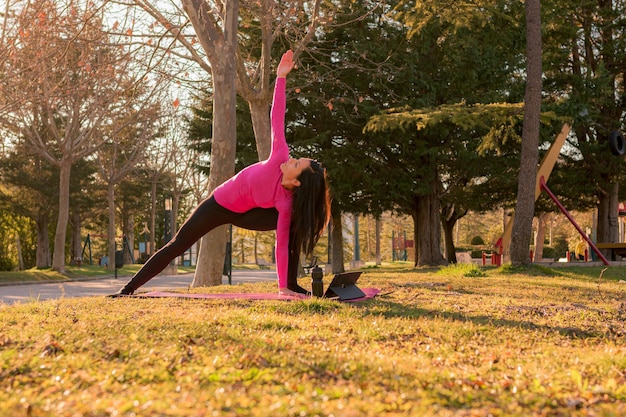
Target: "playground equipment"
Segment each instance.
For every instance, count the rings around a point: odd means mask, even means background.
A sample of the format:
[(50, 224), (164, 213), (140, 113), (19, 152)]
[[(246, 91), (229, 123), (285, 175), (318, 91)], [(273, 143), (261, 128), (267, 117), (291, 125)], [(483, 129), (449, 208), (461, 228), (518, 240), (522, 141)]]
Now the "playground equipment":
[(626, 142), (624, 137), (622, 133), (618, 131), (613, 131), (609, 138), (609, 146), (611, 151), (613, 155), (618, 156), (622, 156), (626, 149)]
[[(571, 129), (569, 125), (565, 123), (543, 159), (538, 170), (536, 178), (535, 201), (537, 200), (542, 191), (545, 191), (561, 211), (574, 226), (581, 236), (589, 245), (606, 266), (609, 262), (578, 224), (546, 184), (560, 153), (560, 151)], [(514, 214), (510, 216), (506, 225), (502, 239), (503, 246), (505, 253), (508, 253), (511, 238)], [(621, 135), (621, 148), (623, 154), (624, 148), (624, 139)], [(618, 141), (619, 137), (614, 140)]]
[(392, 253), (392, 261), (407, 261), (408, 257), (407, 249), (414, 247), (414, 241), (406, 239), (406, 231), (404, 231), (402, 235), (392, 230), (392, 246), (393, 244)]

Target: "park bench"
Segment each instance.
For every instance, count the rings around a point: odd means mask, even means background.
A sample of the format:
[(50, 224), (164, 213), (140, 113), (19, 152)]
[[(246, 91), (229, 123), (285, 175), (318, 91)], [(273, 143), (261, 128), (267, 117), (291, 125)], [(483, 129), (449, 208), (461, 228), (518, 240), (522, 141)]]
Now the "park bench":
[(260, 269), (270, 269), (270, 266), (273, 265), (264, 259), (260, 258), (259, 258), (257, 262), (257, 266), (258, 265)]
[(609, 250), (611, 254), (611, 261), (615, 261), (616, 255), (622, 257), (626, 257), (626, 243), (596, 243), (596, 247), (601, 250)]

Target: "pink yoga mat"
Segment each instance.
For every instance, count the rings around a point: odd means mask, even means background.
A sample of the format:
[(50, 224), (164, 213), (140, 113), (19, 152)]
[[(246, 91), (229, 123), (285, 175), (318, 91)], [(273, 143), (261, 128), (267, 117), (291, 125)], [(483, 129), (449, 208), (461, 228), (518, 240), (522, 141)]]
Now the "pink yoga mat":
[[(312, 296), (300, 295), (283, 295), (276, 293), (229, 293), (207, 294), (181, 293), (154, 291), (150, 292), (133, 295), (137, 297), (166, 298), (179, 298), (202, 299), (233, 299), (256, 300), (301, 300), (310, 299)], [(380, 290), (375, 288), (362, 288), (361, 290), (365, 293), (364, 297), (348, 300), (342, 300), (346, 302), (356, 302), (370, 299), (379, 294)]]

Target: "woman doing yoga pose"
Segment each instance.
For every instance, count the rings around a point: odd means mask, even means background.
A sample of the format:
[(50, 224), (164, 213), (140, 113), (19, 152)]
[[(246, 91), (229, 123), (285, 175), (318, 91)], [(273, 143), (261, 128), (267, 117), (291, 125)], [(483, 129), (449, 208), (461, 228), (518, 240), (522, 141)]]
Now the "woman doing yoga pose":
[(279, 292), (283, 294), (307, 292), (297, 284), (297, 265), (301, 251), (309, 256), (329, 221), (330, 213), (330, 199), (325, 170), (318, 162), (307, 158), (291, 159), (285, 136), (284, 124), (286, 107), (286, 77), (294, 66), (292, 51), (287, 51), (282, 57), (278, 67), (271, 113), (272, 148), (269, 158), (247, 167), (214, 190), (213, 194), (202, 202), (182, 225), (172, 240), (155, 253), (115, 296), (130, 295), (164, 269), (172, 260), (181, 255), (198, 240), (215, 227), (229, 223), (244, 228), (254, 230), (276, 230), (276, 264)]

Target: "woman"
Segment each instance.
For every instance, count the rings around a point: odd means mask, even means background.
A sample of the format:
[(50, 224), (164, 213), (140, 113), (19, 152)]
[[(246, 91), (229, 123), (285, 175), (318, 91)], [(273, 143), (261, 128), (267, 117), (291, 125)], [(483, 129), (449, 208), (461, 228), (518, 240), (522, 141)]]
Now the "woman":
[(296, 276), (300, 251), (309, 256), (328, 223), (330, 215), (330, 200), (325, 169), (316, 161), (306, 158), (290, 159), (284, 131), (286, 77), (294, 66), (292, 51), (287, 51), (282, 57), (277, 70), (277, 76), (271, 113), (272, 146), (269, 158), (246, 168), (214, 190), (213, 194), (199, 205), (181, 227), (172, 240), (154, 254), (125, 286), (116, 295), (130, 295), (164, 269), (171, 261), (185, 252), (190, 246), (215, 227), (228, 223), (252, 230), (276, 230), (276, 264), (279, 292), (283, 294), (306, 293), (297, 283)]

